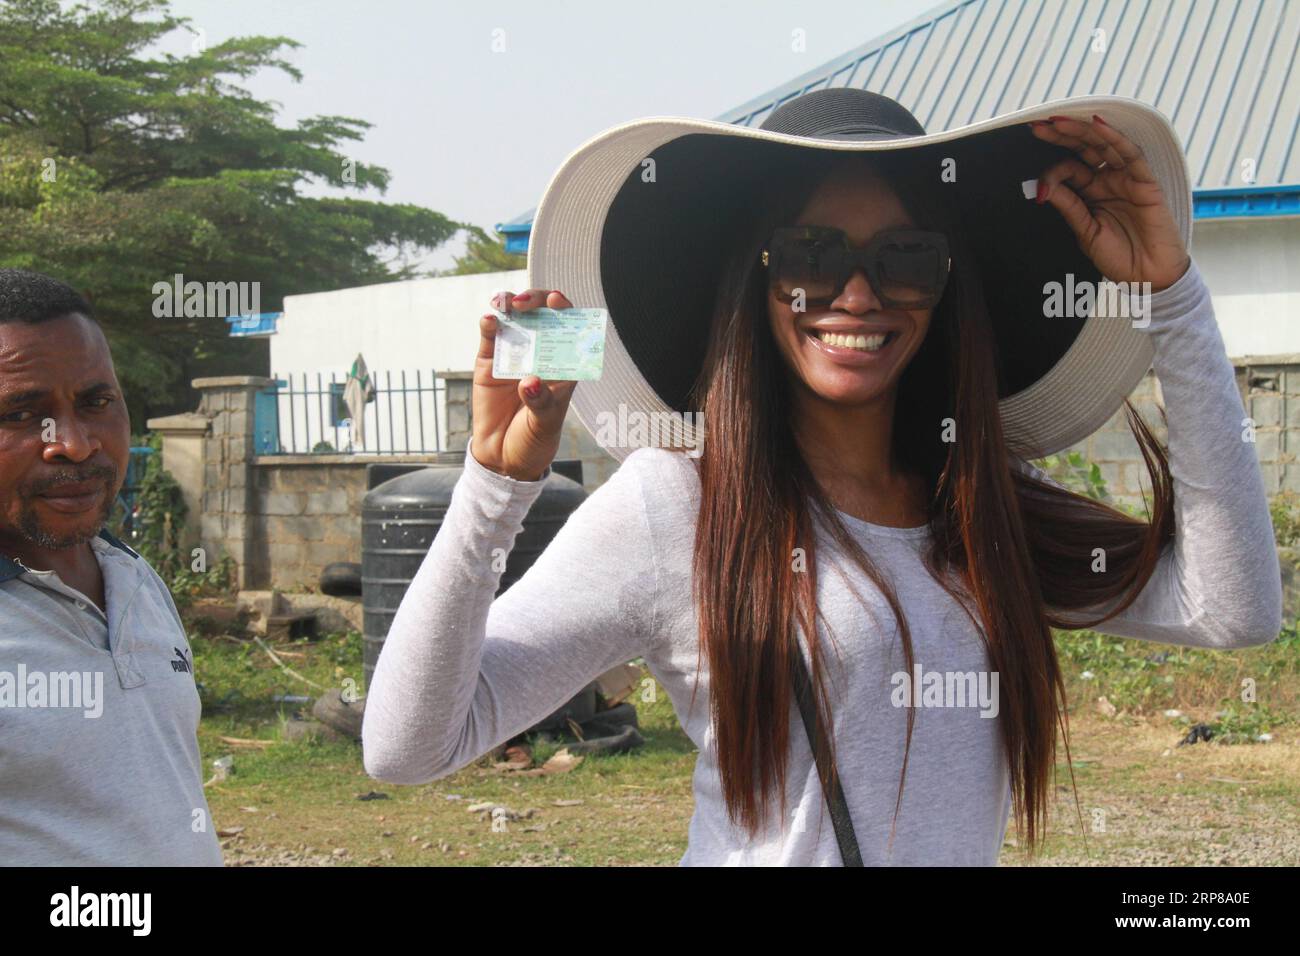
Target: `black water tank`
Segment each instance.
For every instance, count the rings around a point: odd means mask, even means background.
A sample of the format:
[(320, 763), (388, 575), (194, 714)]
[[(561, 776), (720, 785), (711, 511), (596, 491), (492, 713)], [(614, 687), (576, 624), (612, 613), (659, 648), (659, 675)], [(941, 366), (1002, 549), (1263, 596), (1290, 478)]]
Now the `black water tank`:
[[(439, 465), (400, 475), (373, 488), (362, 501), (363, 674), (367, 687), (398, 606), (443, 522), (453, 489), (462, 473), (463, 467)], [(506, 589), (526, 572), (587, 495), (580, 484), (558, 473), (555, 469), (530, 509), (508, 558), (497, 595)]]

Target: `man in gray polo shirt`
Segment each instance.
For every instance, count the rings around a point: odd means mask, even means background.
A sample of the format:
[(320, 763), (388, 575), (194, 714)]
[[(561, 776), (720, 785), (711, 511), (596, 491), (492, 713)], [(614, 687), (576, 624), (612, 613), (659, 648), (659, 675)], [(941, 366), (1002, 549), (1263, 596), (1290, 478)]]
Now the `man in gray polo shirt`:
[(168, 588), (146, 561), (102, 529), (125, 476), (130, 440), (129, 419), (105, 338), (85, 301), (65, 284), (35, 273), (0, 269), (0, 865), (221, 865), (222, 858), (203, 790), (196, 734), (200, 712), (191, 651)]

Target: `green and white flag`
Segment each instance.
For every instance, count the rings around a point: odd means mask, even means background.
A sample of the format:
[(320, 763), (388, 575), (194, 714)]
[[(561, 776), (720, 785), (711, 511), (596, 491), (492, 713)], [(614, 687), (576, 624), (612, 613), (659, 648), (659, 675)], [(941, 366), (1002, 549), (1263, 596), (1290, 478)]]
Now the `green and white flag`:
[(364, 417), (365, 405), (375, 400), (375, 390), (362, 355), (358, 354), (348, 374), (342, 398), (348, 409), (350, 420), (350, 437), (354, 451), (364, 446)]

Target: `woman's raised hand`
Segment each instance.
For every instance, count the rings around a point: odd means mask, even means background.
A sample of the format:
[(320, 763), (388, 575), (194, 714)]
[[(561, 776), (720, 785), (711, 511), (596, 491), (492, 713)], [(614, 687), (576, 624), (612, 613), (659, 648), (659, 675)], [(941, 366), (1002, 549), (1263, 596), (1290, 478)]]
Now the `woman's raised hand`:
[(1039, 202), (1048, 202), (1058, 210), (1078, 239), (1079, 245), (1106, 278), (1114, 282), (1150, 282), (1155, 293), (1175, 283), (1187, 270), (1191, 260), (1163, 192), (1139, 147), (1096, 115), (1091, 123), (1061, 116), (1030, 123), (1032, 132), (1040, 139), (1071, 148), (1080, 158), (1064, 158), (1040, 174)]
[[(522, 481), (537, 481), (555, 457), (565, 416), (576, 381), (543, 381), (534, 375), (519, 379), (498, 379), (492, 375), (497, 319), (490, 312), (479, 319), (480, 343), (474, 367), (472, 397), (472, 452), (474, 459), (488, 469)], [(555, 309), (573, 308), (572, 303), (558, 291), (530, 289), (513, 297), (510, 292), (500, 292), (493, 300), (493, 306), (504, 312), (525, 312), (540, 306)]]

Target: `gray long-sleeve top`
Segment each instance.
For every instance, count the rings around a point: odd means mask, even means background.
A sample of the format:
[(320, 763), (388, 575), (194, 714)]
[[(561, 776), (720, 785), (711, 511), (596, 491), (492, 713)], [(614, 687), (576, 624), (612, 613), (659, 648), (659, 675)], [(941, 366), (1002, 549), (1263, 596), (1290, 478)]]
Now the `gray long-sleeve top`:
[[(697, 668), (697, 627), (690, 568), (700, 491), (693, 461), (663, 449), (639, 449), (577, 509), (529, 571), (494, 602), (502, 566), (546, 477), (527, 483), (491, 472), (475, 462), (471, 449), (442, 526), (393, 621), (370, 688), (363, 730), (365, 767), (376, 778), (396, 783), (420, 784), (451, 774), (556, 710), (596, 676), (620, 663), (642, 656), (699, 752), (693, 780), (695, 806), (682, 865), (840, 865), (840, 856), (797, 707), (790, 706), (789, 819), (774, 821), (754, 840), (727, 819), (709, 713), (707, 659), (699, 654), (699, 693), (688, 710)], [(1243, 406), (1204, 283), (1194, 262), (1178, 283), (1152, 296), (1149, 327), (1168, 420), (1168, 447), (1176, 501), (1176, 535), (1135, 604), (1097, 629), (1108, 634), (1193, 646), (1236, 649), (1276, 639), (1283, 619), (1280, 575), (1266, 496), (1254, 445), (1243, 440)], [(833, 731), (846, 798), (866, 865), (994, 865), (1002, 845), (1010, 807), (1010, 784), (996, 715), (976, 699), (969, 706), (918, 707), (893, 853), (886, 853), (902, 764), (907, 713), (892, 675), (906, 670), (895, 624), (880, 592), (822, 536), (818, 558), (818, 606), (835, 634), (840, 658), (827, 657), (836, 699)], [(925, 673), (986, 673), (988, 658), (967, 616), (921, 564), (929, 529), (880, 526), (840, 513), (878, 567), (889, 572), (912, 630), (916, 661)], [(825, 573), (825, 562), (835, 562), (870, 603), (869, 615), (839, 574)]]

